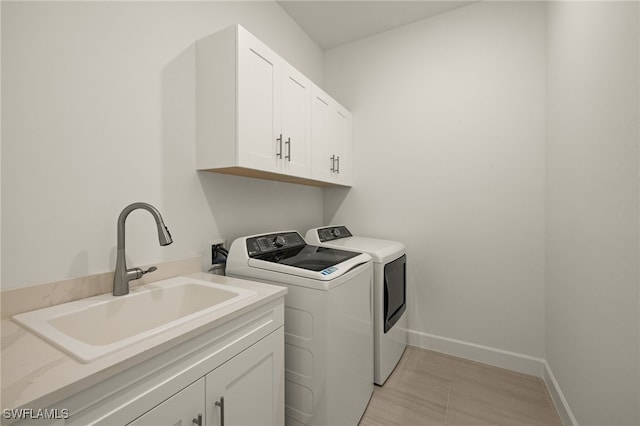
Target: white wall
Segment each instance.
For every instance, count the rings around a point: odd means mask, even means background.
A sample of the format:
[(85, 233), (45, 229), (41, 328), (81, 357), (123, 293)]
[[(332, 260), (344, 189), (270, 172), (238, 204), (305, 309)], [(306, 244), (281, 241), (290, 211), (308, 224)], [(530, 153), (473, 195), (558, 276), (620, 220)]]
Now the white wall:
[[(0, 200), (2, 200), (2, 138), (1, 123), (0, 126)], [(2, 214), (1, 201), (0, 203), (0, 259), (2, 259), (2, 243), (1, 245), (2, 237)], [(2, 46), (2, 5), (0, 2), (0, 46)], [(0, 117), (2, 117), (2, 89), (1, 91), (2, 84), (0, 84)], [(2, 56), (0, 53), (0, 83), (2, 80)], [(0, 290), (2, 287), (2, 263), (0, 260)]]
[(545, 10), (544, 3), (506, 2), (482, 2), (325, 52), (325, 88), (354, 113), (355, 184), (352, 190), (332, 190), (325, 193), (325, 222), (344, 223), (360, 234), (403, 241), (408, 249), (409, 327), (414, 331), (536, 357), (544, 357), (544, 266)]
[(175, 240), (171, 246), (159, 248), (151, 216), (141, 210), (132, 213), (127, 223), (127, 244), (130, 266), (208, 253), (206, 245), (209, 239), (221, 237), (230, 241), (239, 235), (294, 227), (302, 232), (322, 222), (322, 191), (317, 188), (195, 172), (194, 141), (195, 40), (234, 23), (241, 24), (317, 83), (322, 84), (323, 53), (275, 2), (2, 2), (2, 289), (14, 288), (113, 270), (115, 266), (116, 218), (124, 206), (135, 201), (149, 201), (160, 210)]
[(639, 197), (640, 37), (639, 2), (551, 2), (548, 7), (547, 259), (547, 360), (579, 425), (640, 425), (640, 360), (639, 337), (640, 327), (639, 286)]

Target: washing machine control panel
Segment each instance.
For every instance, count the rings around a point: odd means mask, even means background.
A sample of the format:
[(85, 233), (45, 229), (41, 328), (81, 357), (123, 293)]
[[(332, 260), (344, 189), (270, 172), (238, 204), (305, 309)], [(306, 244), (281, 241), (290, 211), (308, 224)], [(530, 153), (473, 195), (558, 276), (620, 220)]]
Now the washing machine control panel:
[(334, 226), (318, 229), (318, 237), (321, 242), (325, 242), (334, 240), (342, 238), (351, 237), (352, 235), (348, 229), (344, 226)]
[(247, 250), (249, 257), (254, 257), (263, 254), (279, 250), (301, 246), (305, 246), (307, 244), (299, 233), (295, 232), (286, 232), (284, 233), (268, 234), (247, 238), (246, 241)]

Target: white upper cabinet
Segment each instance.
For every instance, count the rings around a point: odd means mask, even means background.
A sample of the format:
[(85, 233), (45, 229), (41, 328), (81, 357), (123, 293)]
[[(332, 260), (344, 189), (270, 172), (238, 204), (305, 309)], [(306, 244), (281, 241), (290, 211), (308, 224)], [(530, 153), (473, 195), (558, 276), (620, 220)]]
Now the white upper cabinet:
[(236, 25), (197, 42), (197, 83), (196, 87), (197, 123), (197, 138), (196, 161), (198, 169), (250, 176), (286, 180), (311, 177), (310, 122), (311, 82), (260, 41), (240, 26)]
[(352, 177), (352, 166), (351, 154), (352, 150), (351, 139), (352, 118), (350, 113), (321, 89), (314, 87), (312, 93), (312, 114), (311, 137), (313, 151), (312, 156), (312, 178), (337, 184), (350, 186)]
[[(327, 113), (327, 120), (313, 117), (316, 99), (312, 94), (319, 90), (312, 82), (264, 44), (239, 25), (235, 25), (198, 41), (196, 45), (196, 165), (198, 170), (202, 170), (313, 185), (349, 185), (350, 179), (349, 152), (337, 148), (344, 145), (350, 146), (351, 124), (350, 114), (333, 100), (329, 103), (333, 111)], [(323, 132), (325, 145), (330, 142), (333, 146), (327, 153), (334, 156), (335, 172), (322, 175), (315, 172), (316, 148), (313, 141), (320, 138), (311, 132)], [(338, 108), (343, 112), (337, 116)], [(344, 120), (340, 125), (339, 118)]]

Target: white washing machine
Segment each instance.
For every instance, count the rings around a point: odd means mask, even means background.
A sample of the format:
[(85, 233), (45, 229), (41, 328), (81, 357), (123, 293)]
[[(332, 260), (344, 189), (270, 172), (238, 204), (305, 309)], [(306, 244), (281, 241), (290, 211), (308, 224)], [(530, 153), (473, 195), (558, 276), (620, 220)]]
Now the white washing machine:
[(288, 426), (307, 425), (357, 425), (365, 410), (373, 391), (373, 319), (371, 309), (373, 270), (372, 258), (367, 254), (308, 245), (295, 230), (238, 238), (232, 243), (227, 260), (226, 275), (286, 286), (288, 291), (285, 297), (285, 421)]
[(306, 235), (306, 240), (311, 244), (328, 247), (366, 253), (372, 256), (374, 265), (374, 382), (379, 385), (383, 385), (399, 361), (407, 345), (406, 284), (406, 248), (401, 242), (353, 236), (345, 226), (329, 226), (309, 230)]

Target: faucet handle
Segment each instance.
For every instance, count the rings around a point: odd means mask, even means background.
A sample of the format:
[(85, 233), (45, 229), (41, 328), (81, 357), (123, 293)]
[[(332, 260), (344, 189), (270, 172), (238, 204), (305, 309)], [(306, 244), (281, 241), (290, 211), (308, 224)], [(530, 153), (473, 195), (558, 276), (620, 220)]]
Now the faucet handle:
[(135, 280), (139, 279), (144, 275), (148, 273), (153, 272), (157, 270), (157, 266), (151, 266), (147, 270), (143, 270), (140, 268), (136, 268), (128, 269), (127, 272), (128, 275), (130, 280)]
[(142, 275), (152, 272), (156, 271), (157, 269), (157, 267), (156, 266), (152, 266), (150, 267), (146, 270), (142, 271)]

